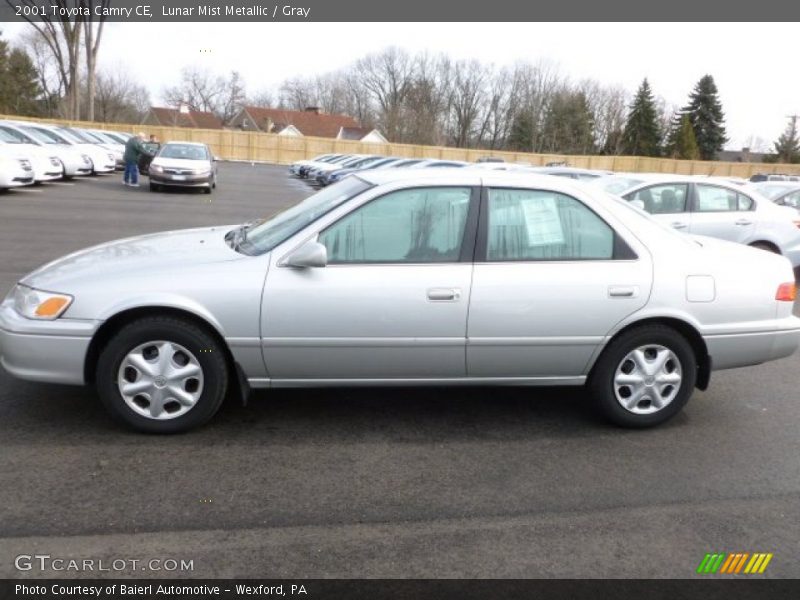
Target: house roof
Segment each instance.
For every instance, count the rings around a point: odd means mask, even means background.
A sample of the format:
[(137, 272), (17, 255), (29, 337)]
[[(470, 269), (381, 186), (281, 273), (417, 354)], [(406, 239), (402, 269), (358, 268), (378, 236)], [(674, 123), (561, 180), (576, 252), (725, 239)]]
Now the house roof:
[(173, 126), (193, 128), (212, 129), (222, 129), (222, 123), (220, 119), (210, 112), (189, 110), (185, 112), (173, 108), (157, 107), (151, 107), (151, 112), (160, 124), (166, 126)]
[(371, 129), (360, 127), (342, 127), (339, 135), (340, 139), (351, 140), (361, 140), (373, 130)]
[(291, 124), (305, 136), (336, 138), (342, 128), (351, 128), (360, 129), (358, 122), (354, 118), (344, 115), (318, 113), (314, 111), (297, 111), (247, 106), (242, 109), (248, 114), (258, 128), (266, 131), (269, 123), (274, 124), (274, 131), (279, 131)]

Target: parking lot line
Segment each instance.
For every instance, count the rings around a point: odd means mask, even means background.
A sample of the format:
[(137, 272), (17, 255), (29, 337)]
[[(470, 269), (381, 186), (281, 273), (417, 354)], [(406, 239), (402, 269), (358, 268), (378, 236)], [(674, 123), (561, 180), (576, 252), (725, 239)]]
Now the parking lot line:
[(13, 192), (34, 193), (41, 193), (44, 191), (41, 189), (36, 189), (18, 188), (14, 188)]
[(76, 184), (73, 182), (63, 182), (51, 181), (53, 182), (48, 182), (48, 185), (61, 186), (73, 186)]

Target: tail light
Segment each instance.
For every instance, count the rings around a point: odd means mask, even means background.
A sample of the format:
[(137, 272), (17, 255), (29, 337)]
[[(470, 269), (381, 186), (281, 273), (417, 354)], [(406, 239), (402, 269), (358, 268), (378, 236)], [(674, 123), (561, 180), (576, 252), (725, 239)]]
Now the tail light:
[(793, 302), (796, 297), (796, 292), (797, 288), (794, 282), (787, 282), (779, 285), (776, 294), (775, 299), (778, 301), (782, 301)]

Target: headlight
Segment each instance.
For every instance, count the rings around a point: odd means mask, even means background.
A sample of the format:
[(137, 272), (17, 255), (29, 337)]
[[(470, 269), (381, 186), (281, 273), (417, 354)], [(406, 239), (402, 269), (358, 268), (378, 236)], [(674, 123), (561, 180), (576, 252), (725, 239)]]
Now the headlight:
[(114, 154), (110, 153), (109, 152), (108, 156), (111, 161), (115, 161), (116, 160)]
[(163, 172), (163, 168), (160, 166), (156, 164), (152, 164), (149, 166), (149, 170), (152, 171), (159, 173)]
[(69, 295), (42, 291), (18, 283), (14, 291), (14, 307), (21, 315), (29, 319), (46, 320), (55, 320), (63, 314), (73, 301), (73, 297)]
[(209, 169), (199, 169), (193, 171), (194, 175), (201, 176), (206, 176), (211, 174), (211, 170)]
[(89, 156), (85, 154), (82, 155), (82, 159), (85, 164), (91, 164), (92, 162)]

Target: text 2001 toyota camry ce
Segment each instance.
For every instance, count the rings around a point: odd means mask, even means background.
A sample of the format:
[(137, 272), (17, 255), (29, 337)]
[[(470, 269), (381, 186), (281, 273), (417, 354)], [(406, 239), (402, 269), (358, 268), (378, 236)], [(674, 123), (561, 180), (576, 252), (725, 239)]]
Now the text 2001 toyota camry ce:
[(273, 218), (256, 225), (167, 232), (108, 243), (61, 258), (22, 278), (0, 308), (0, 352), (3, 366), (13, 375), (36, 381), (96, 385), (104, 404), (116, 418), (144, 432), (175, 432), (197, 426), (215, 414), (228, 390), (296, 386), (440, 384), (586, 385), (602, 411), (616, 424), (641, 427), (659, 424), (681, 411), (695, 387), (706, 388), (712, 370), (752, 365), (792, 355), (800, 341), (800, 320), (791, 314), (796, 289), (788, 259), (726, 241), (677, 234), (622, 201), (569, 180), (547, 176), (461, 170), (435, 172), (371, 171), (351, 176)]

